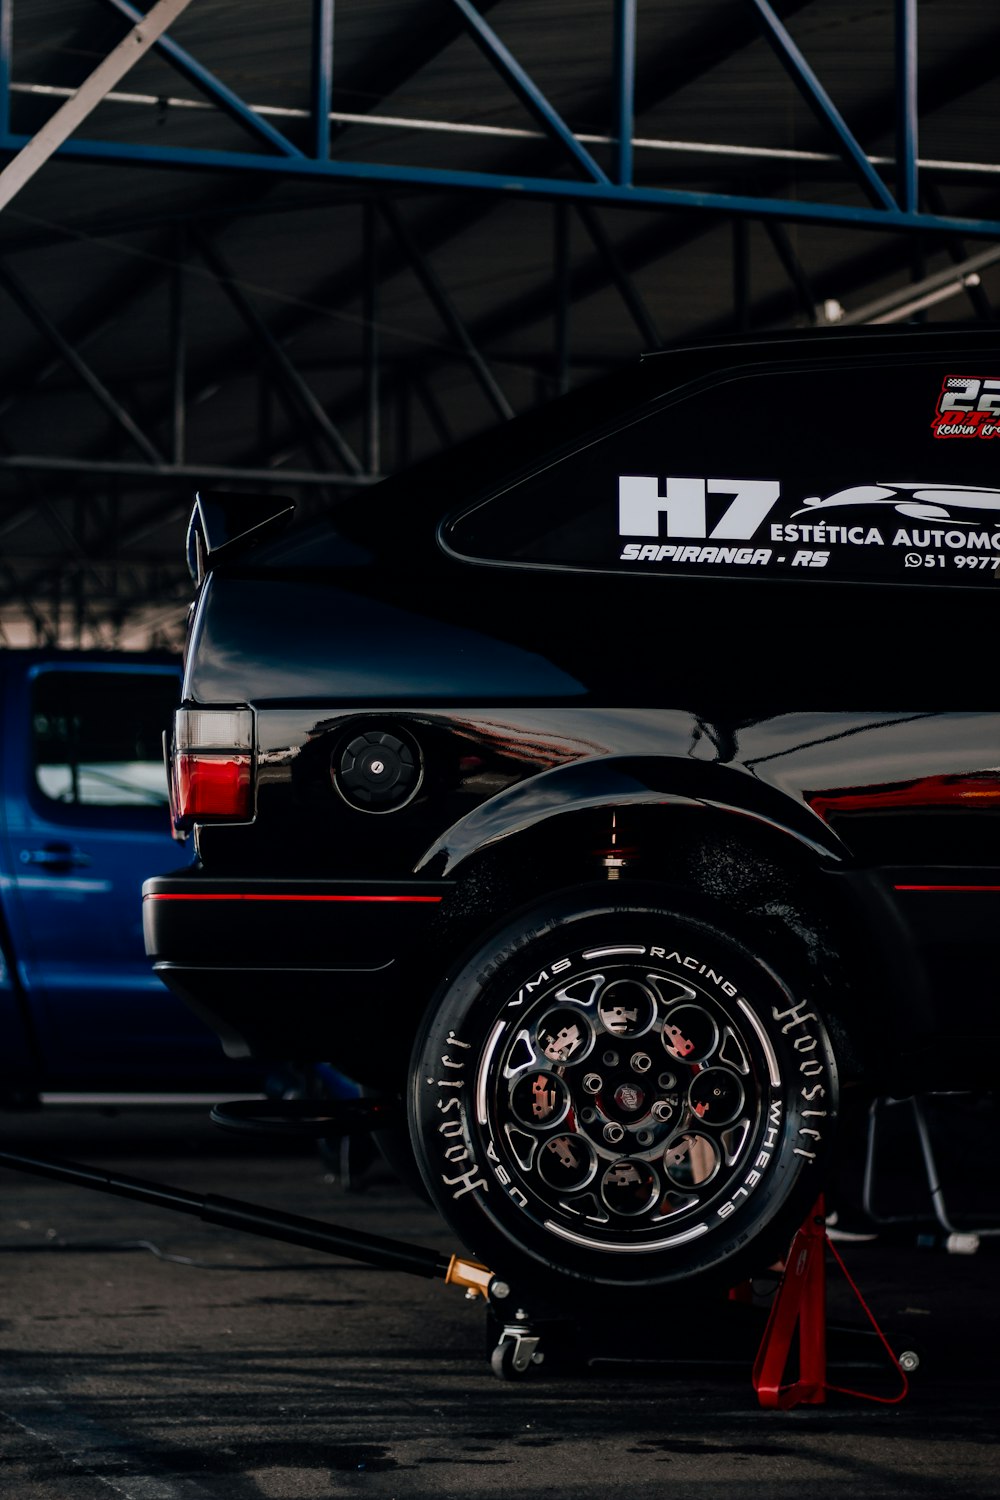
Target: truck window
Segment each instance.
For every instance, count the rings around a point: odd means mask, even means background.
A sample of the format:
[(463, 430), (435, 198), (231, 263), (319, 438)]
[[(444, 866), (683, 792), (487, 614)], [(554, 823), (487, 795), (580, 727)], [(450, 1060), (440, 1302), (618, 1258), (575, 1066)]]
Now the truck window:
[(166, 806), (167, 788), (161, 741), (178, 698), (178, 680), (170, 673), (54, 671), (39, 674), (32, 687), (32, 743), (35, 783), (43, 796), (64, 806), (85, 807)]

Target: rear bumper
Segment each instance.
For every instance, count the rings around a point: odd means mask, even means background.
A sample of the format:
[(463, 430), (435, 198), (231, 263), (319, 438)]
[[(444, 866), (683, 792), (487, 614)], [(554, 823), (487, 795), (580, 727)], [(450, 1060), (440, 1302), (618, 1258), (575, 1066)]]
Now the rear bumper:
[(197, 870), (149, 879), (142, 888), (145, 948), (159, 977), (217, 1031), (229, 1056), (332, 1061), (361, 1081), (382, 1082), (405, 1066), (413, 1036), (434, 978), (425, 957), (433, 943), (439, 910), (454, 883), (446, 881), (363, 882), (206, 877)]

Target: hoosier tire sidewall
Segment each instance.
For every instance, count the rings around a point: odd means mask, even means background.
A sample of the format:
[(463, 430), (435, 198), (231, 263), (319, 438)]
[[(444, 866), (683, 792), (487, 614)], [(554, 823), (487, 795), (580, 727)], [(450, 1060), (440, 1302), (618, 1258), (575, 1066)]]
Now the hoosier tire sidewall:
[[(812, 1001), (791, 989), (769, 964), (711, 925), (661, 908), (603, 897), (597, 902), (557, 901), (506, 928), (466, 962), (433, 1002), (415, 1044), (411, 1075), (411, 1130), (417, 1159), (431, 1199), (468, 1247), (504, 1276), (547, 1282), (567, 1276), (612, 1289), (665, 1284), (696, 1277), (733, 1281), (779, 1256), (822, 1188), (823, 1165), (836, 1121), (837, 1069), (826, 1029)], [(583, 973), (582, 953), (614, 944), (639, 946), (666, 954), (654, 961), (656, 970), (690, 984), (702, 964), (734, 991), (723, 996), (724, 1009), (742, 1022), (745, 1037), (765, 1035), (778, 1078), (775, 1084), (766, 1065), (762, 1102), (735, 1179), (705, 1217), (708, 1227), (692, 1239), (638, 1253), (584, 1245), (544, 1227), (544, 1204), (518, 1205), (529, 1184), (517, 1175), (475, 1102), (484, 1048), (497, 1066), (497, 1025), (512, 1020), (542, 975)]]

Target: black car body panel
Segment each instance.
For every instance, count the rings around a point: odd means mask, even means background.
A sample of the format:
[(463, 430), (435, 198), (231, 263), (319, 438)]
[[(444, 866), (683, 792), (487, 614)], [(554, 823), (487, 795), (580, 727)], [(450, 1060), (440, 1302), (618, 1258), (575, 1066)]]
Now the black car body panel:
[[(233, 1050), (328, 1057), (365, 1079), (400, 1073), (419, 1017), (460, 951), (535, 893), (591, 880), (666, 879), (740, 908), (741, 861), (768, 860), (820, 911), (863, 996), (852, 1001), (857, 1064), (902, 1087), (927, 1073), (954, 1084), (991, 1067), (979, 1038), (996, 1035), (1000, 719), (988, 653), (996, 626), (993, 411), (1000, 344), (990, 333), (855, 333), (789, 337), (658, 354), (633, 371), (389, 480), (324, 520), (223, 553), (202, 584), (189, 642), (183, 692), (188, 706), (248, 705), (255, 721), (253, 808), (244, 821), (195, 823), (199, 868), (147, 884), (146, 941), (160, 975), (215, 1021)], [(420, 772), (414, 795), (387, 809), (350, 805), (337, 776), (346, 749), (369, 733), (412, 747)], [(606, 459), (614, 443), (629, 443), (662, 532), (654, 541), (616, 539)], [(741, 483), (764, 484), (793, 492), (766, 548), (758, 535), (732, 540)], [(373, 1056), (365, 1015), (377, 1001), (391, 1037)], [(308, 896), (359, 897), (356, 902), (281, 900), (265, 918), (262, 898)], [(425, 902), (363, 900), (364, 896), (434, 896)], [(768, 549), (766, 564), (735, 555)]]

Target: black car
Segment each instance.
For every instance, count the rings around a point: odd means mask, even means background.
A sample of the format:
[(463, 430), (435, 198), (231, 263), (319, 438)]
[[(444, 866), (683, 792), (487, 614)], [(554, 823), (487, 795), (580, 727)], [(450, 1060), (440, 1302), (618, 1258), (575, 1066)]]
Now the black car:
[(453, 1228), (496, 1269), (544, 1284), (566, 1276), (613, 1294), (765, 1265), (821, 1191), (842, 1098), (991, 1085), (996, 1071), (1000, 969), (1000, 732), (994, 659), (1000, 532), (1000, 340), (994, 332), (869, 330), (724, 342), (664, 353), (385, 482), (318, 522), (291, 525), (288, 502), (225, 495), (198, 499), (188, 543), (198, 586), (172, 754), (174, 823), (196, 841), (198, 864), (145, 885), (146, 942), (160, 976), (216, 1027), (232, 1054), (328, 1060), (365, 1086), (406, 1097), (411, 1141), (427, 1191)]

